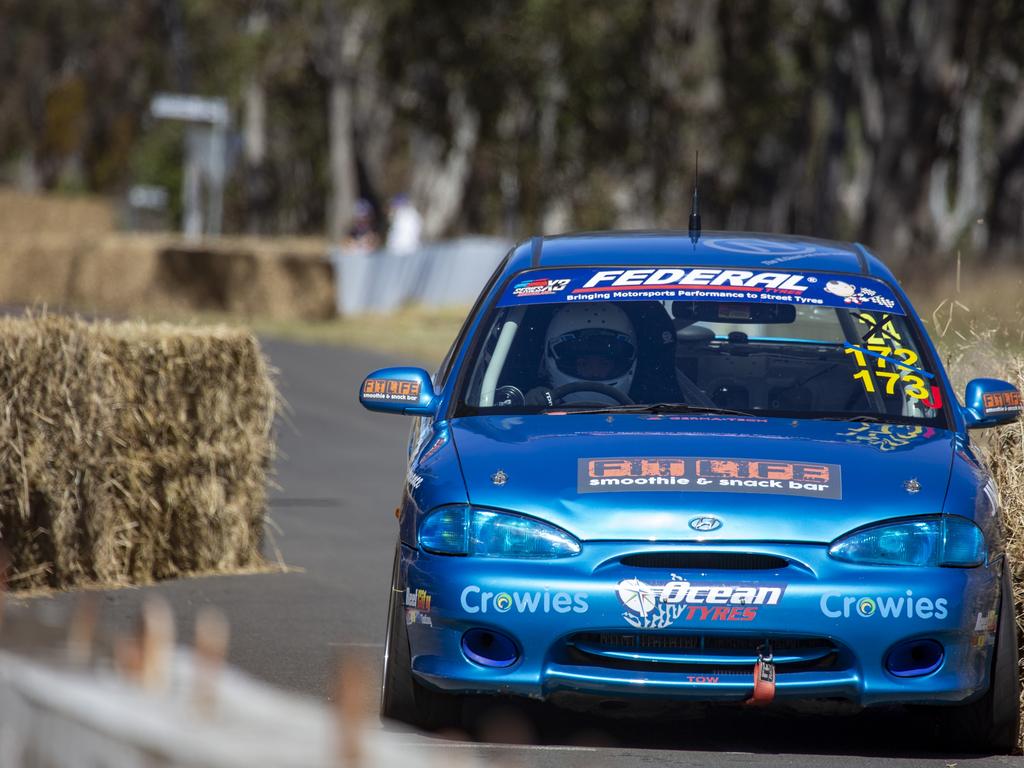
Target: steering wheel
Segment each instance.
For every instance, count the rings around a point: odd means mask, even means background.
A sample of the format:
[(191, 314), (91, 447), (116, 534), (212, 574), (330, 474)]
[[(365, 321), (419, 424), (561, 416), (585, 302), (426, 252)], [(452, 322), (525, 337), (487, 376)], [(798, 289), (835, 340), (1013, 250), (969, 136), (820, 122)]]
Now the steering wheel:
[(579, 381), (566, 384), (551, 390), (551, 396), (553, 401), (561, 403), (566, 395), (578, 392), (591, 392), (608, 396), (623, 405), (631, 405), (635, 402), (625, 393), (614, 387), (598, 382)]

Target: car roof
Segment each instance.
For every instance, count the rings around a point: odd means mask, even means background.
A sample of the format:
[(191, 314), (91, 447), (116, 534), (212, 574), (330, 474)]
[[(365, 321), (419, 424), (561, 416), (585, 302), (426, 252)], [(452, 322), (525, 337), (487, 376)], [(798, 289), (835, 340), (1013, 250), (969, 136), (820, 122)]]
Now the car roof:
[(804, 271), (819, 271), (869, 275), (895, 282), (890, 270), (863, 245), (794, 235), (715, 231), (703, 231), (695, 244), (685, 231), (611, 231), (578, 233), (534, 238), (519, 245), (510, 259), (509, 271), (519, 271), (530, 267), (601, 266), (643, 265), (648, 266), (725, 266)]

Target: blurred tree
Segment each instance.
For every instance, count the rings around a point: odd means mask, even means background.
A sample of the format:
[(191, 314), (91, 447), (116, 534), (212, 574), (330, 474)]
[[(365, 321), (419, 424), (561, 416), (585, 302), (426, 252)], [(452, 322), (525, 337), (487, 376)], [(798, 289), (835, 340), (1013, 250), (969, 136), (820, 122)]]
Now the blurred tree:
[(140, 0), (123, 6), (104, 0), (0, 0), (0, 160), (21, 184), (112, 191), (144, 171), (170, 187), (179, 182), (169, 170), (170, 140), (146, 121), (148, 99), (162, 89), (226, 95), (238, 116), (237, 165), (229, 192), (228, 227), (256, 232), (325, 232), (336, 238), (347, 228), (354, 200), (410, 192), (424, 216), (428, 237), (470, 229), (520, 235), (584, 227), (682, 226), (686, 218), (694, 149), (701, 152), (706, 226), (795, 232), (866, 240), (892, 258), (921, 263), (933, 253), (1013, 254), (1024, 240), (1024, 46), (1024, 7), (1012, 0), (892, 0), (882, 3), (846, 3), (841, 0), (645, 0), (623, 4), (588, 0), (449, 0)]

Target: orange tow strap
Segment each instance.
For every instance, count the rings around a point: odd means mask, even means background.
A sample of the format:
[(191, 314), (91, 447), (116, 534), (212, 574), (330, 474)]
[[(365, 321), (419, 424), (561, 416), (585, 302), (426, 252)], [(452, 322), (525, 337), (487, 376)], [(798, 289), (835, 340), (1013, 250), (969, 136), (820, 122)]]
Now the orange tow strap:
[(752, 697), (745, 702), (749, 705), (765, 705), (773, 701), (775, 694), (775, 668), (770, 651), (766, 654), (759, 653), (759, 657), (754, 667), (754, 689)]

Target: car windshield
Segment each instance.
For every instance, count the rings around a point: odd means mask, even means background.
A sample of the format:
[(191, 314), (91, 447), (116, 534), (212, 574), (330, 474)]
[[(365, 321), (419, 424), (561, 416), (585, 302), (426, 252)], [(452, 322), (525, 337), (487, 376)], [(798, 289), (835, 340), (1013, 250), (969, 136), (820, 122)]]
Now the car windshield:
[(735, 412), (770, 416), (947, 425), (941, 383), (931, 359), (895, 295), (883, 282), (862, 276), (800, 273), (757, 273), (736, 269), (567, 269), (533, 270), (514, 277), (489, 312), (459, 392), (456, 416), (486, 413), (629, 412)]

